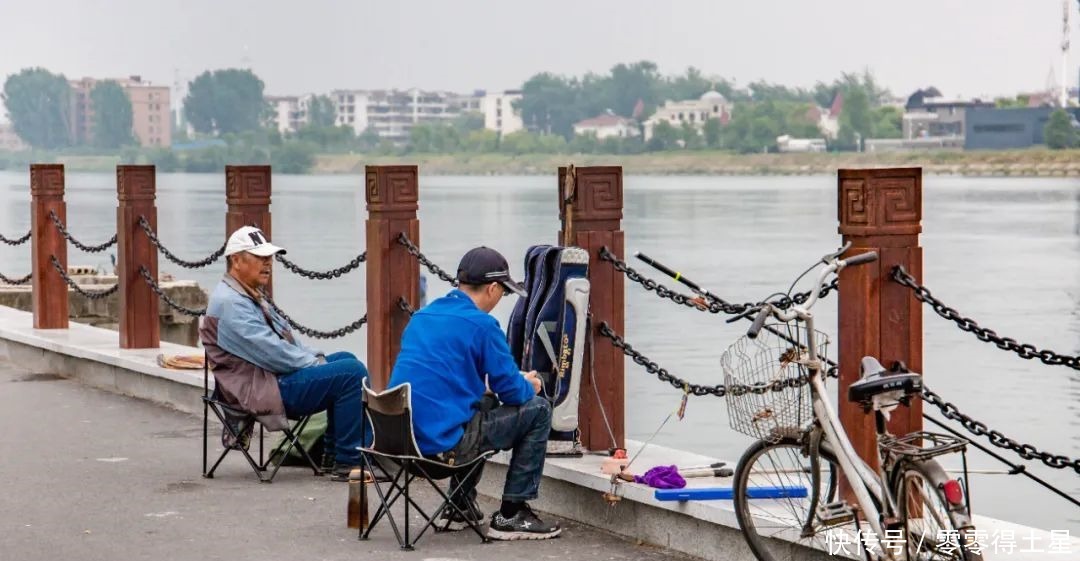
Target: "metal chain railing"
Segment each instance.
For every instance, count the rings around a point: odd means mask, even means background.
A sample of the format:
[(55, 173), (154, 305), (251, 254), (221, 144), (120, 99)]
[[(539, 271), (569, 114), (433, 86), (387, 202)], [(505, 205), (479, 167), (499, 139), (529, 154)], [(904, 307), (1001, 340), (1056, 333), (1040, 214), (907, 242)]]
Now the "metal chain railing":
[(32, 278), (32, 272), (22, 277), (14, 279), (8, 277), (0, 273), (0, 280), (10, 285), (23, 285), (28, 283)]
[(105, 243), (98, 245), (86, 245), (79, 241), (70, 234), (63, 223), (55, 212), (50, 210), (48, 215), (54, 224), (65, 239), (71, 243), (77, 248), (88, 253), (97, 253), (105, 251), (117, 243), (117, 235), (115, 234)]
[(95, 300), (105, 298), (117, 292), (119, 288), (119, 283), (115, 284), (111, 287), (104, 290), (96, 291), (87, 291), (81, 288), (68, 274), (55, 255), (51, 255), (50, 259), (53, 266), (69, 286), (78, 293), (91, 300)]
[(1000, 448), (1009, 449), (1027, 460), (1036, 459), (1053, 468), (1060, 469), (1071, 468), (1080, 474), (1080, 459), (1073, 459), (1060, 455), (1056, 455), (1041, 451), (1029, 444), (1021, 444), (994, 429), (990, 429), (985, 423), (975, 420), (959, 411), (955, 405), (942, 399), (939, 395), (924, 386), (922, 392), (922, 397), (926, 402), (936, 406), (946, 418), (960, 422), (968, 431), (975, 435), (987, 437), (992, 444)]
[[(755, 303), (746, 303), (734, 304), (718, 300), (708, 300), (699, 297), (687, 295), (668, 288), (656, 281), (647, 277), (616, 257), (607, 247), (601, 247), (599, 254), (600, 259), (611, 263), (616, 270), (626, 275), (628, 279), (639, 284), (649, 291), (653, 292), (659, 297), (669, 299), (678, 304), (699, 310), (715, 314), (722, 313), (733, 315), (741, 314), (760, 305)], [(775, 307), (785, 310), (794, 304), (804, 304), (809, 298), (813, 291), (806, 291), (790, 297), (784, 296), (770, 303)], [(838, 289), (838, 279), (834, 279), (831, 283), (822, 287), (819, 297), (824, 298), (832, 291)]]
[(895, 266), (892, 271), (892, 280), (911, 289), (918, 300), (931, 306), (938, 315), (955, 323), (961, 330), (972, 333), (981, 341), (991, 343), (1000, 349), (1013, 352), (1024, 359), (1037, 359), (1048, 365), (1062, 365), (1080, 371), (1080, 357), (1056, 353), (1052, 350), (1046, 349), (1041, 350), (1033, 345), (1019, 342), (1013, 338), (999, 336), (994, 330), (982, 327), (974, 320), (962, 315), (933, 296), (927, 288), (921, 285), (901, 266)]
[(0, 242), (10, 246), (18, 246), (24, 244), (30, 239), (32, 231), (28, 231), (26, 234), (18, 238), (8, 238), (0, 233)]
[(144, 266), (140, 266), (139, 271), (140, 274), (150, 287), (158, 296), (162, 300), (171, 308), (181, 313), (191, 316), (197, 317), (205, 315), (206, 309), (198, 309), (188, 308), (174, 301), (168, 295), (158, 284), (153, 278), (148, 269)]
[(398, 308), (406, 313), (411, 317), (415, 312), (415, 311), (403, 297), (399, 297), (397, 302)]
[(139, 215), (138, 224), (143, 230), (153, 245), (170, 261), (182, 267), (190, 269), (196, 269), (205, 267), (215, 262), (223, 256), (227, 245), (223, 243), (221, 247), (206, 258), (198, 261), (187, 261), (178, 257), (162, 244), (156, 234), (152, 229), (148, 221), (145, 216)]
[(270, 306), (289, 323), (292, 328), (301, 333), (308, 336), (320, 339), (333, 339), (342, 337), (355, 331), (367, 323), (367, 316), (366, 314), (357, 320), (344, 327), (331, 331), (319, 331), (299, 324), (279, 308), (270, 297), (265, 297)]
[[(622, 351), (625, 356), (629, 357), (636, 363), (642, 366), (650, 373), (656, 375), (659, 380), (670, 384), (674, 387), (696, 396), (712, 395), (718, 397), (723, 397), (729, 393), (736, 396), (743, 395), (747, 393), (762, 394), (772, 391), (781, 391), (785, 389), (799, 387), (808, 383), (809, 379), (803, 376), (774, 381), (768, 384), (757, 384), (749, 385), (739, 384), (731, 386), (717, 385), (704, 385), (692, 384), (674, 375), (635, 349), (618, 334), (614, 332), (606, 322), (601, 322), (598, 326), (599, 333), (610, 340), (612, 345)], [(838, 369), (832, 361), (825, 361), (830, 367), (826, 372), (827, 377), (838, 378)]]
[(409, 253), (413, 255), (418, 261), (422, 265), (439, 278), (455, 287), (458, 287), (458, 280), (430, 261), (408, 237), (404, 233), (400, 233), (397, 240), (401, 245), (405, 246)]
[(276, 260), (282, 264), (288, 270), (298, 275), (309, 279), (318, 280), (327, 280), (333, 278), (337, 278), (358, 268), (362, 263), (366, 261), (366, 252), (363, 252), (345, 265), (338, 268), (323, 272), (308, 270), (300, 267), (279, 254), (275, 256)]

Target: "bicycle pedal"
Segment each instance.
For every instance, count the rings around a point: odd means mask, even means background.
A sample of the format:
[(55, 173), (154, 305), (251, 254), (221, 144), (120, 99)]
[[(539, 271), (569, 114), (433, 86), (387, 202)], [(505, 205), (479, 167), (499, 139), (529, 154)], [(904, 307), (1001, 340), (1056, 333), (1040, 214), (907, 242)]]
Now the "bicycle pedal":
[(855, 511), (849, 504), (843, 501), (836, 502), (819, 506), (817, 510), (817, 516), (822, 525), (827, 527), (845, 524), (855, 519)]

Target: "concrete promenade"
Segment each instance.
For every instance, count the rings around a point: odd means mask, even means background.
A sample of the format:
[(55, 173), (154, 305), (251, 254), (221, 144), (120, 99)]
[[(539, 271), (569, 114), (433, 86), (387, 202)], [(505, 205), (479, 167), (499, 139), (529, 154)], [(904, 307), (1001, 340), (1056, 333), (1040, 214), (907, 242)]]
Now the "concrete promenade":
[[(652, 560), (689, 558), (665, 549), (643, 546), (567, 520), (561, 520), (566, 530), (562, 538), (545, 542), (481, 544), (473, 533), (425, 535), (414, 552), (400, 552), (389, 526), (379, 526), (369, 542), (358, 542), (355, 531), (345, 527), (347, 486), (296, 468), (283, 468), (272, 485), (259, 485), (240, 456), (227, 458), (214, 480), (201, 479), (201, 419), (145, 401), (105, 392), (50, 374), (32, 374), (0, 358), (0, 477), (5, 481), (0, 520), (0, 559), (15, 561), (180, 560), (280, 561), (351, 560), (485, 560), (526, 559), (595, 560), (631, 559)], [(433, 492), (421, 493), (421, 504), (432, 504)], [(481, 505), (489, 513), (497, 504), (487, 499)], [(213, 421), (212, 434), (215, 439), (221, 428)]]

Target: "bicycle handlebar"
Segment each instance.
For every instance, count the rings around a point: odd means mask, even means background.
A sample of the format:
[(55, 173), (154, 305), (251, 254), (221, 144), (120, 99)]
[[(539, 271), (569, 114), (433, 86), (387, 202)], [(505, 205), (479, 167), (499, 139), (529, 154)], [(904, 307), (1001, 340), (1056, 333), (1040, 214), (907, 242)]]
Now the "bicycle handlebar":
[(859, 254), (841, 261), (843, 264), (837, 269), (839, 270), (846, 266), (850, 266), (863, 264), (875, 261), (878, 259), (878, 253), (873, 251)]
[(747, 336), (751, 339), (755, 339), (764, 325), (765, 322), (772, 313), (772, 306), (767, 304), (761, 308), (747, 332)]

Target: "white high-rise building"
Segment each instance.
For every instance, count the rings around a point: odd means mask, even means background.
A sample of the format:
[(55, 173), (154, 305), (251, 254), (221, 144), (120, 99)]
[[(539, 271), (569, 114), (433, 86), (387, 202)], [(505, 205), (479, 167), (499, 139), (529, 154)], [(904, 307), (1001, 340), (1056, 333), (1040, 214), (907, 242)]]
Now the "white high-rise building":
[(351, 128), (356, 135), (363, 133), (369, 125), (368, 116), (368, 92), (361, 90), (335, 90), (330, 95), (331, 100), (336, 104), (337, 125)]
[(503, 135), (509, 134), (523, 129), (524, 127), (520, 112), (512, 106), (515, 101), (522, 99), (522, 92), (518, 90), (505, 90), (507, 91), (487, 93), (483, 96), (481, 105), (484, 116), (486, 129), (493, 130)]

